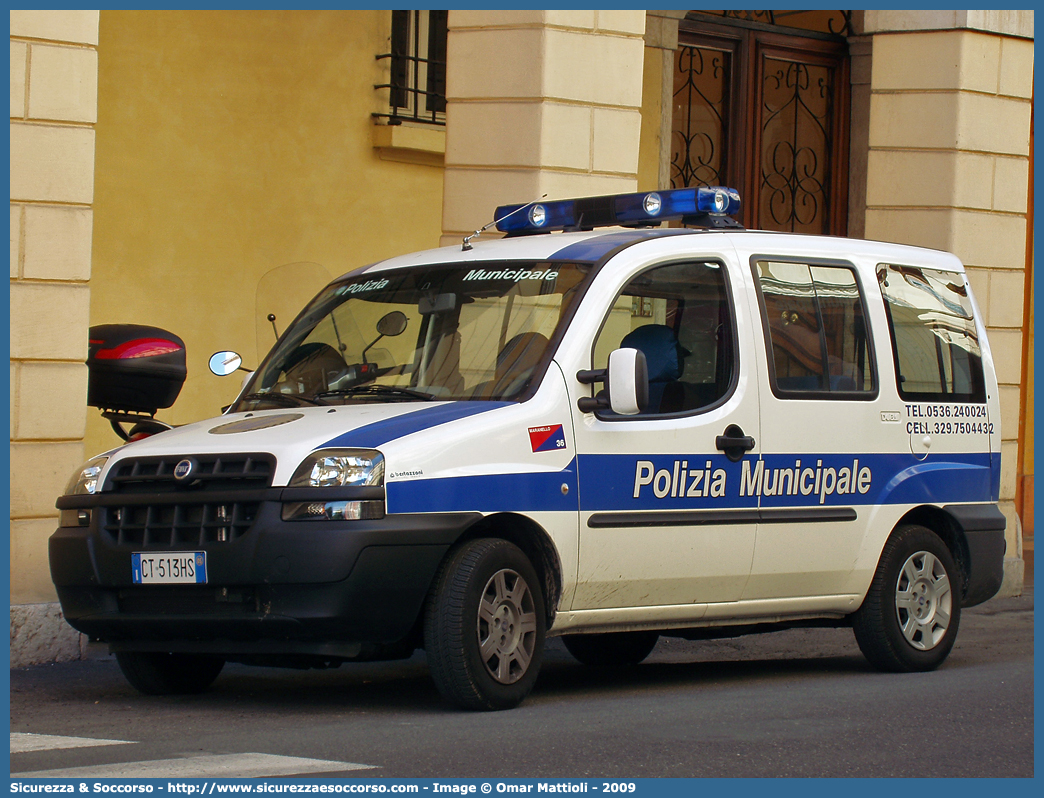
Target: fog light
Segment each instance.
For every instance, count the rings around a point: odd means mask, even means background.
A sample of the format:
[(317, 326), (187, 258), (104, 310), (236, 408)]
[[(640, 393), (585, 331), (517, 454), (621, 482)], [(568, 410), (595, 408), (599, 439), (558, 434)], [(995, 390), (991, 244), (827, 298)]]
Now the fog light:
[(64, 510), (60, 511), (60, 527), (85, 527), (90, 526), (91, 520), (91, 511), (87, 509), (74, 509), (70, 510)]
[(287, 521), (332, 521), (369, 520), (383, 518), (385, 514), (383, 501), (377, 500), (360, 501), (303, 502), (293, 503), (284, 503), (282, 510), (282, 520)]

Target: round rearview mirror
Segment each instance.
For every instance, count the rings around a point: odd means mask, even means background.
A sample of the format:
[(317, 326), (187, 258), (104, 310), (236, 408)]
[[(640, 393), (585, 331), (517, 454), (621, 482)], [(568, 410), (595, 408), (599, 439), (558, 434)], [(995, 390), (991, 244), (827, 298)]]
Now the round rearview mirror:
[(376, 326), (377, 331), (383, 336), (393, 337), (399, 335), (407, 328), (408, 318), (402, 311), (395, 310), (388, 313), (379, 320)]
[(238, 353), (231, 351), (219, 351), (212, 355), (209, 361), (209, 367), (212, 373), (218, 376), (227, 376), (239, 369), (242, 364), (242, 358)]

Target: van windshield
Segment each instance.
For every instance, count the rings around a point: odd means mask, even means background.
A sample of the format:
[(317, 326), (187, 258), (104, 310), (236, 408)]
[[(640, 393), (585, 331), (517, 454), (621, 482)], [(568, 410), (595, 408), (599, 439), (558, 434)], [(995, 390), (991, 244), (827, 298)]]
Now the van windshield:
[(579, 297), (591, 267), (586, 264), (511, 261), (475, 263), (357, 274), (328, 285), (305, 309), (266, 358), (235, 405), (236, 411), (300, 405), (399, 401), (518, 400), (537, 384), (552, 356), (550, 344)]

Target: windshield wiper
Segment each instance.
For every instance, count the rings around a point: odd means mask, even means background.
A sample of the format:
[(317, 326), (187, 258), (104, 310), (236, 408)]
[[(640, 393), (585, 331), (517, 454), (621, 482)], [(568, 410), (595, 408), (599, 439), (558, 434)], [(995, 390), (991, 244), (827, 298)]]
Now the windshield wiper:
[(401, 399), (405, 400), (416, 399), (427, 401), (431, 401), (435, 399), (434, 395), (427, 393), (406, 388), (376, 384), (366, 384), (343, 389), (329, 390), (315, 394), (316, 399), (339, 396), (346, 397), (361, 395), (377, 396), (389, 399)]
[(248, 400), (257, 401), (274, 400), (274, 403), (286, 406), (315, 405), (320, 405), (321, 403), (316, 401), (312, 398), (294, 394), (272, 393), (251, 393), (240, 398), (240, 400)]

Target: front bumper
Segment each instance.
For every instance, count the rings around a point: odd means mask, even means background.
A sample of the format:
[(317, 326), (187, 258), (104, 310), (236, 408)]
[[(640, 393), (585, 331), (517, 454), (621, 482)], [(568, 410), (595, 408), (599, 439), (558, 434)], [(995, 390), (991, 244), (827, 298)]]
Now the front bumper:
[(378, 520), (285, 522), (281, 518), (281, 501), (263, 501), (248, 532), (233, 540), (196, 544), (151, 546), (151, 550), (206, 551), (208, 580), (206, 585), (135, 585), (132, 580), (131, 554), (150, 548), (139, 543), (120, 544), (100, 529), (105, 495), (59, 502), (93, 509), (89, 527), (60, 527), (49, 540), (50, 569), (65, 616), (74, 628), (119, 650), (190, 651), (249, 655), (307, 654), (352, 659), (406, 639), (415, 626), (434, 575), (447, 550), (480, 515), (476, 513), (413, 514), (390, 515)]

